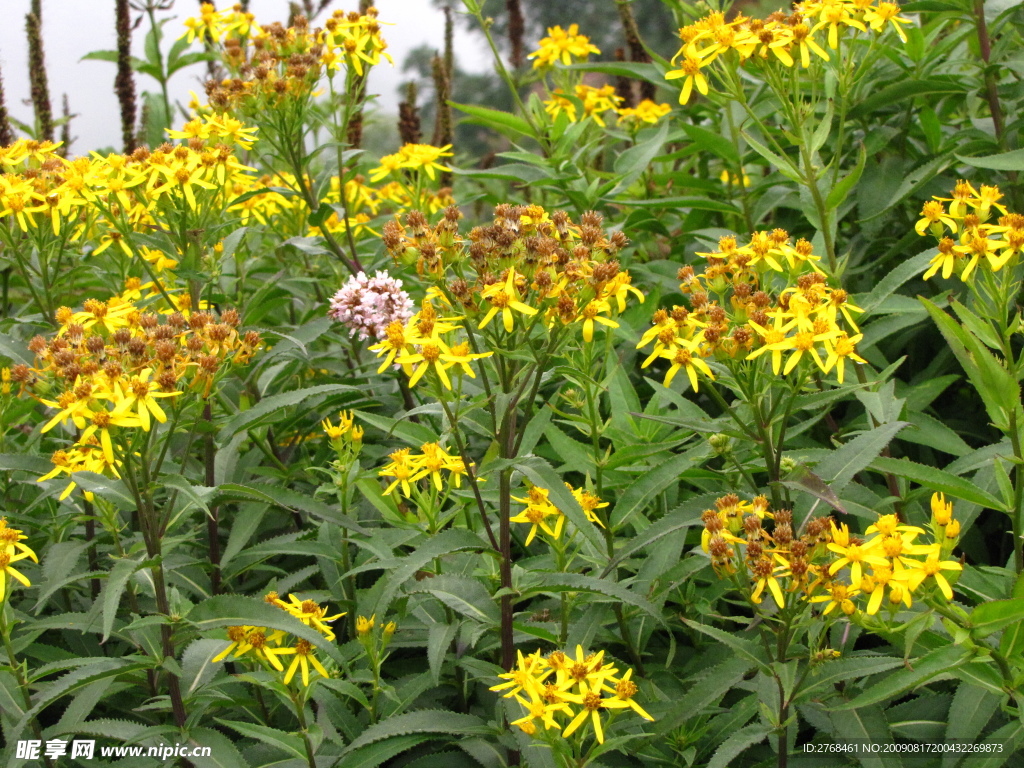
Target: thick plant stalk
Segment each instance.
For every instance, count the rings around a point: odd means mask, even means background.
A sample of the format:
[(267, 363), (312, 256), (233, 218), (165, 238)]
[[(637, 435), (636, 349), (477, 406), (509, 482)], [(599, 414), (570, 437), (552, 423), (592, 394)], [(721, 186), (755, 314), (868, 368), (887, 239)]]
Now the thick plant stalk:
[(7, 146), (14, 143), (15, 137), (11, 127), (8, 113), (6, 107), (4, 95), (2, 73), (0, 73), (0, 146)]
[(131, 27), (128, 0), (116, 0), (117, 70), (114, 87), (120, 106), (124, 154), (132, 153), (137, 145), (135, 130), (137, 111), (134, 76), (131, 66)]
[[(638, 26), (630, 3), (625, 0), (616, 0), (617, 6), (630, 54), (631, 61), (638, 63), (651, 63), (651, 58), (644, 46), (641, 39)], [(654, 85), (644, 80), (640, 80), (640, 100), (648, 99), (654, 101), (656, 94), (656, 89)]]
[(49, 95), (41, 28), (41, 0), (33, 0), (30, 13), (26, 17), (26, 31), (29, 55), (29, 73), (31, 88), (31, 97), (34, 109), (39, 139), (53, 142), (54, 136), (53, 113)]
[(525, 61), (524, 52), (524, 45), (525, 23), (520, 0), (506, 0), (508, 15), (508, 31), (511, 48), (510, 63), (515, 70), (523, 67)]
[(417, 144), (422, 142), (421, 120), (416, 102), (417, 96), (417, 90), (416, 83), (412, 81), (407, 84), (406, 99), (399, 104), (399, 118), (398, 131), (403, 144)]

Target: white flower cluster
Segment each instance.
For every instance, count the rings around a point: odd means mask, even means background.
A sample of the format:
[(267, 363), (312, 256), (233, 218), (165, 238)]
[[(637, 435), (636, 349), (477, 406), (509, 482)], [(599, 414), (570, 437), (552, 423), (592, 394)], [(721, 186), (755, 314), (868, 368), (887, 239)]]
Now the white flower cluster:
[(402, 280), (391, 277), (386, 271), (380, 270), (371, 278), (362, 272), (349, 278), (343, 286), (331, 299), (328, 315), (348, 327), (352, 333), (358, 332), (360, 341), (372, 336), (377, 340), (385, 339), (387, 326), (392, 322), (398, 321), (404, 324), (412, 316), (414, 307), (412, 299), (402, 288)]

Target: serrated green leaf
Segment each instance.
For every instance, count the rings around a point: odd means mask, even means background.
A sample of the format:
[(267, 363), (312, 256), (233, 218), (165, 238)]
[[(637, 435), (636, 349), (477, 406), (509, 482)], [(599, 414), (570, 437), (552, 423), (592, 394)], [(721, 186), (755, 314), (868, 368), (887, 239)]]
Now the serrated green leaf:
[(296, 734), (288, 733), (271, 727), (238, 721), (219, 718), (214, 718), (217, 722), (235, 731), (244, 737), (251, 738), (271, 746), (291, 756), (305, 761), (307, 757), (302, 737)]
[(971, 651), (960, 646), (945, 645), (912, 662), (912, 668), (906, 668), (895, 671), (883, 680), (870, 687), (850, 701), (831, 709), (838, 711), (845, 711), (865, 707), (897, 697), (925, 683), (939, 674), (947, 673), (968, 661), (972, 655)]
[(680, 474), (707, 455), (707, 446), (701, 443), (685, 452), (671, 456), (650, 470), (639, 475), (622, 493), (615, 505), (610, 518), (610, 523), (612, 531), (618, 531), (654, 497), (673, 485), (678, 483)]
[(751, 640), (739, 637), (737, 633), (729, 632), (698, 622), (686, 619), (681, 619), (687, 626), (706, 635), (732, 649), (755, 665), (765, 673), (771, 675), (772, 671), (763, 658), (763, 651)]
[(343, 758), (363, 746), (395, 737), (421, 733), (454, 736), (489, 736), (494, 734), (494, 729), (477, 716), (441, 710), (419, 710), (395, 716), (369, 727), (342, 752)]
[(226, 444), (232, 436), (244, 429), (251, 428), (267, 418), (288, 407), (295, 406), (312, 397), (324, 397), (344, 393), (363, 394), (357, 387), (341, 384), (323, 384), (267, 396), (251, 408), (234, 416), (223, 426), (218, 437), (218, 443)]
[(708, 763), (706, 768), (729, 768), (733, 760), (739, 756), (745, 750), (765, 740), (770, 732), (768, 728), (759, 723), (751, 723), (735, 731), (718, 747)]
[(955, 154), (956, 158), (963, 163), (978, 168), (1005, 171), (1024, 171), (1024, 148), (1012, 151), (980, 157), (971, 157)]
[(627, 540), (624, 548), (618, 551), (613, 559), (602, 572), (602, 577), (607, 575), (621, 562), (666, 536), (678, 531), (700, 523), (700, 513), (691, 511), (687, 509), (679, 509), (665, 515), (646, 528), (638, 535)]
[(124, 592), (130, 578), (143, 564), (142, 558), (135, 559), (120, 559), (116, 561), (110, 571), (102, 592), (103, 613), (102, 632), (102, 643), (108, 639), (123, 598)]
[[(417, 735), (395, 736), (386, 740), (367, 745), (345, 754), (344, 768), (375, 768), (404, 752), (429, 740), (431, 736)], [(339, 763), (339, 768), (343, 764)]]
[(972, 630), (972, 635), (978, 638), (983, 638), (1012, 624), (1024, 621), (1024, 598), (1014, 598), (1010, 599), (987, 602), (975, 607), (970, 614), (970, 623)]
[(496, 626), (501, 621), (497, 605), (485, 587), (477, 579), (456, 574), (445, 574), (419, 582), (406, 590), (410, 593), (425, 592), (433, 595), (451, 609), (475, 621)]
[(654, 618), (660, 620), (660, 613), (656, 607), (645, 598), (632, 592), (621, 584), (608, 580), (579, 574), (550, 572), (546, 573), (535, 572), (531, 575), (536, 578), (536, 584), (520, 589), (520, 597), (524, 598), (536, 594), (551, 592), (559, 593), (568, 591), (575, 592), (580, 591), (601, 594), (640, 609)]
[(198, 727), (190, 729), (187, 736), (189, 743), (196, 747), (208, 747), (210, 751), (209, 756), (188, 758), (196, 768), (250, 768), (249, 764), (245, 761), (235, 745), (223, 734), (211, 728)]
[(429, 538), (408, 556), (388, 562), (369, 563), (359, 569), (353, 569), (350, 574), (365, 570), (386, 569), (388, 572), (372, 612), (382, 616), (386, 614), (389, 607), (403, 585), (428, 563), (437, 558), (460, 551), (475, 550), (493, 551), (478, 535), (465, 529), (453, 528), (443, 531)]
[(977, 504), (994, 510), (1005, 511), (1005, 507), (1001, 501), (969, 481), (940, 469), (916, 463), (908, 459), (880, 457), (871, 462), (870, 469), (884, 473), (889, 473), (907, 479), (933, 491), (942, 492), (949, 496)]
[(367, 536), (373, 535), (369, 531), (354, 520), (321, 501), (296, 491), (278, 486), (263, 484), (244, 485), (235, 483), (226, 483), (217, 487), (215, 499), (211, 503), (243, 500), (265, 502), (292, 512), (302, 512), (325, 521)]
[(909, 425), (906, 421), (895, 421), (880, 426), (859, 435), (832, 452), (815, 466), (815, 473), (827, 481), (835, 494), (841, 494), (856, 474), (867, 467), (891, 441), (900, 430)]

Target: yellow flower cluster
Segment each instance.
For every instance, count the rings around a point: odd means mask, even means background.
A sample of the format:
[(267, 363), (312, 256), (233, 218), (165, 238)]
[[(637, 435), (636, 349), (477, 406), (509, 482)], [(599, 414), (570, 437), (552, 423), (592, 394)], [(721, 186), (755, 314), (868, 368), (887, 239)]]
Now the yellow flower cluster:
[[(856, 353), (855, 345), (861, 338), (853, 315), (862, 311), (850, 302), (846, 290), (831, 287), (815, 263), (819, 260), (809, 242), (802, 239), (793, 244), (787, 231), (777, 229), (770, 232), (755, 232), (747, 244), (740, 246), (732, 235), (721, 238), (716, 252), (698, 254), (707, 258), (707, 267), (699, 275), (689, 266), (679, 269), (680, 290), (689, 296), (689, 307), (656, 310), (652, 327), (645, 332), (636, 348), (655, 346), (641, 366), (646, 368), (658, 359), (670, 362), (664, 383), (668, 387), (679, 370), (684, 370), (696, 392), (700, 376), (715, 379), (705, 359), (713, 357), (723, 361), (753, 360), (770, 352), (773, 374), (790, 374), (803, 359), (810, 359), (825, 375), (835, 369), (839, 383), (844, 381), (846, 359), (864, 362)], [(772, 280), (783, 278), (786, 284), (773, 299)], [(789, 353), (784, 366), (783, 355)]]
[(9, 240), (23, 233), (37, 233), (42, 226), (71, 242), (83, 239), (99, 242), (92, 255), (100, 253), (115, 244), (129, 257), (133, 253), (123, 239), (129, 230), (148, 232), (165, 225), (167, 217), (185, 211), (202, 214), (225, 206), (235, 184), (246, 184), (248, 167), (239, 164), (232, 146), (247, 148), (253, 142), (252, 129), (225, 115), (212, 115), (205, 120), (194, 120), (173, 135), (190, 139), (186, 145), (176, 146), (165, 144), (153, 151), (142, 148), (127, 156), (115, 154), (68, 160), (57, 154), (58, 144), (22, 139), (0, 150), (0, 237)]
[(376, 9), (372, 6), (363, 14), (336, 10), (325, 22), (324, 28), (311, 28), (306, 16), (297, 16), (289, 28), (277, 22), (261, 27), (254, 23), (252, 15), (240, 13), (237, 6), (232, 11), (216, 12), (212, 5), (204, 4), (202, 16), (186, 21), (188, 41), (203, 35), (220, 45), (221, 59), (229, 71), (230, 77), (206, 84), (209, 103), (214, 109), (238, 109), (254, 120), (265, 109), (287, 103), (302, 103), (311, 98), (323, 72), (333, 78), (336, 71), (343, 69), (360, 79), (383, 58), (394, 63), (386, 52), (387, 44), (382, 37)]
[(394, 478), (383, 494), (390, 495), (397, 487), (407, 498), (413, 495), (414, 484), (423, 479), (428, 479), (437, 491), (443, 491), (443, 482), (442, 471), (448, 472), (448, 481), (453, 481), (456, 488), (461, 487), (461, 477), (467, 474), (467, 469), (461, 457), (449, 454), (437, 443), (428, 443), (421, 445), (421, 454), (414, 454), (407, 448), (396, 450), (389, 455), (390, 462), (378, 472), (379, 477)]
[(709, 88), (705, 69), (720, 57), (728, 57), (740, 63), (777, 61), (787, 67), (794, 67), (797, 58), (805, 69), (811, 65), (811, 54), (825, 61), (830, 61), (830, 55), (822, 45), (827, 37), (827, 47), (835, 51), (840, 45), (840, 33), (854, 37), (870, 30), (880, 35), (890, 25), (905, 43), (907, 38), (901, 26), (912, 23), (909, 19), (899, 16), (900, 6), (886, 0), (809, 0), (795, 3), (792, 14), (776, 11), (764, 19), (754, 19), (741, 15), (728, 22), (723, 12), (713, 12), (678, 31), (683, 44), (672, 59), (673, 65), (679, 60), (679, 68), (665, 73), (668, 80), (683, 79), (679, 102), (686, 105), (695, 87), (701, 94), (707, 95)]
[[(919, 235), (931, 234), (938, 239), (938, 253), (932, 259), (923, 278), (928, 279), (941, 271), (942, 278), (947, 279), (956, 271), (965, 283), (979, 265), (993, 273), (999, 271), (1013, 260), (1013, 264), (1024, 249), (1024, 215), (1008, 211), (999, 201), (1003, 196), (998, 187), (982, 185), (977, 190), (968, 182), (959, 180), (949, 198), (934, 198), (923, 205), (921, 216), (915, 227)], [(994, 224), (990, 220), (996, 212), (1001, 214)], [(948, 211), (944, 203), (949, 203)]]
[(560, 87), (552, 92), (550, 97), (543, 102), (546, 113), (554, 120), (564, 113), (570, 122), (578, 122), (582, 110), (582, 120), (590, 119), (602, 127), (606, 127), (605, 116), (609, 111), (614, 111), (620, 122), (633, 126), (643, 123), (655, 124), (662, 117), (670, 113), (671, 107), (667, 104), (658, 104), (646, 98), (635, 108), (621, 107), (623, 101), (612, 85), (594, 86), (581, 83), (575, 86), (575, 99), (570, 99)]
[(534, 59), (533, 64), (534, 69), (549, 69), (559, 62), (567, 66), (573, 63), (573, 59), (586, 62), (590, 54), (601, 54), (600, 49), (593, 45), (588, 37), (579, 33), (578, 24), (571, 24), (568, 30), (563, 30), (562, 26), (555, 26), (547, 29), (548, 36), (543, 38), (539, 42), (539, 49), (527, 55), (529, 59)]
[[(269, 630), (265, 627), (251, 626), (232, 626), (227, 628), (228, 646), (211, 660), (218, 663), (233, 654), (233, 659), (247, 658), (253, 659), (268, 671), (275, 670), (283, 675), (283, 684), (289, 685), (300, 668), (303, 686), (309, 687), (310, 682), (310, 668), (326, 679), (331, 676), (314, 653), (314, 646), (306, 639), (296, 638), (283, 630)], [(327, 615), (327, 609), (312, 600), (301, 600), (290, 593), (288, 601), (282, 600), (276, 592), (270, 592), (263, 598), (266, 602), (283, 610), (318, 632), (327, 640), (334, 641), (336, 637), (329, 624), (346, 614)], [(286, 671), (280, 657), (293, 656)]]
[[(918, 542), (925, 529), (905, 524), (894, 514), (881, 515), (865, 531), (866, 539), (851, 534), (846, 524), (837, 525), (831, 517), (810, 518), (803, 531), (794, 528), (791, 510), (770, 511), (763, 496), (746, 503), (733, 493), (717, 500), (715, 509), (703, 512), (704, 529), (702, 544), (719, 576), (737, 576), (749, 585), (749, 600), (759, 605), (767, 591), (780, 609), (798, 599), (825, 604), (822, 613), (826, 616), (838, 607), (845, 615), (854, 615), (859, 610), (873, 617), (884, 604), (894, 614), (901, 606), (912, 607), (912, 595), (927, 584), (936, 588), (946, 600), (953, 600), (952, 587), (942, 572), (961, 571), (961, 563), (948, 559), (959, 538), (960, 525), (952, 516), (952, 506), (941, 493), (931, 496), (930, 543)], [(765, 518), (774, 519), (771, 532), (764, 527)]]
[(370, 171), (370, 182), (377, 182), (397, 171), (407, 170), (425, 172), (431, 181), (435, 180), (437, 171), (450, 171), (451, 169), (439, 162), (441, 158), (452, 157), (451, 144), (440, 147), (424, 144), (405, 144), (397, 153), (384, 156), (380, 159), (381, 166)]
[[(565, 524), (565, 515), (549, 499), (550, 490), (535, 486), (528, 487), (526, 498), (513, 497), (513, 499), (527, 505), (525, 509), (517, 515), (509, 518), (511, 522), (531, 525), (525, 544), (529, 547), (539, 530), (555, 541), (561, 538)], [(596, 513), (597, 509), (609, 506), (608, 502), (602, 502), (599, 497), (581, 488), (574, 488), (567, 482), (566, 487), (571, 491), (589, 521), (603, 528), (604, 524)]]
[(382, 58), (393, 64), (393, 59), (385, 52), (387, 45), (382, 36), (377, 16), (379, 11), (371, 5), (364, 14), (335, 10), (332, 15), (325, 23), (325, 31), (322, 39), (326, 49), (321, 59), (327, 69), (329, 75), (341, 67), (343, 61), (358, 76), (364, 76), (365, 67), (377, 66)]
[(255, 24), (254, 15), (244, 11), (242, 4), (234, 4), (230, 10), (217, 11), (214, 4), (202, 2), (199, 16), (186, 19), (184, 23), (186, 31), (181, 37), (187, 39), (188, 44), (197, 39), (218, 42), (227, 39), (235, 39), (261, 35), (263, 31)]
[(27, 538), (21, 530), (9, 527), (5, 517), (0, 517), (0, 604), (5, 603), (8, 592), (7, 583), (9, 578), (14, 580), (26, 587), (32, 586), (29, 579), (11, 565), (23, 559), (30, 559), (38, 564), (38, 559), (34, 551), (21, 542)]
[(493, 691), (503, 691), (504, 698), (514, 698), (526, 711), (525, 716), (512, 722), (528, 735), (535, 735), (540, 724), (547, 730), (560, 731), (563, 738), (569, 737), (581, 727), (592, 726), (597, 741), (603, 745), (605, 737), (601, 713), (606, 712), (613, 719), (619, 710), (630, 709), (648, 722), (654, 719), (633, 699), (639, 689), (631, 679), (633, 670), (628, 668), (622, 675), (612, 662), (604, 662), (604, 651), (585, 655), (582, 646), (576, 646), (575, 656), (556, 650), (544, 657), (539, 649), (526, 658), (519, 651), (517, 668), (498, 676), (507, 681), (489, 688)]
[[(79, 435), (73, 447), (52, 454), (53, 470), (38, 480), (43, 481), (61, 475), (73, 476), (76, 471), (88, 471), (119, 477), (117, 468), (131, 449), (122, 429), (149, 431), (153, 422), (164, 423), (168, 418), (160, 400), (170, 399), (171, 403), (187, 389), (206, 397), (227, 364), (246, 362), (262, 343), (257, 331), (239, 332), (240, 314), (228, 308), (218, 318), (209, 312), (156, 314), (136, 307), (133, 300), (118, 295), (106, 301), (88, 299), (79, 312), (63, 306), (55, 315), (60, 327), (51, 337), (35, 336), (28, 345), (35, 356), (35, 366), (15, 365), (10, 375), (26, 395), (57, 411), (41, 430), (44, 434), (59, 424), (72, 423)], [(72, 479), (60, 498), (66, 498), (77, 485)]]
[[(550, 214), (540, 206), (498, 205), (492, 225), (473, 228), (464, 240), (458, 233), (459, 210), (451, 205), (434, 228), (419, 211), (408, 214), (405, 224), (390, 220), (383, 228), (385, 246), (398, 262), (416, 265), (418, 273), (431, 275), (438, 283), (427, 294), (463, 315), (438, 321), (432, 308), (425, 328), (419, 328), (423, 311), (404, 327), (396, 323), (388, 330), (388, 338), (372, 348), (385, 357), (380, 372), (393, 362), (403, 365), (417, 363), (433, 366), (447, 387), (446, 368), (490, 353), (477, 351), (479, 340), (473, 329), (486, 331), (485, 335), (560, 328), (579, 323), (584, 341), (591, 342), (597, 324), (617, 329), (613, 314), (624, 311), (630, 293), (642, 301), (644, 295), (631, 285), (631, 277), (613, 257), (629, 242), (620, 231), (607, 236), (601, 227), (602, 217), (594, 212), (585, 213), (577, 226), (563, 211)], [(458, 328), (466, 329), (468, 339), (456, 355), (454, 346), (440, 344), (425, 331), (440, 335)], [(411, 345), (421, 346), (416, 355), (406, 352)]]
[(341, 411), (339, 415), (339, 422), (336, 426), (330, 419), (325, 419), (321, 423), (324, 432), (334, 445), (348, 444), (359, 445), (362, 441), (364, 430), (354, 423), (354, 413), (350, 411)]

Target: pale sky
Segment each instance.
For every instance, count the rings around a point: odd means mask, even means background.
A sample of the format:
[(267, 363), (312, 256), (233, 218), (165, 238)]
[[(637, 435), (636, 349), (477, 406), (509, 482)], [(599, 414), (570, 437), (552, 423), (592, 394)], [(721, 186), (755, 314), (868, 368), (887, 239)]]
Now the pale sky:
[[(105, 146), (121, 149), (120, 113), (113, 87), (116, 68), (115, 63), (81, 59), (88, 51), (116, 49), (113, 0), (43, 0), (43, 27), (50, 94), (55, 116), (59, 116), (62, 94), (67, 92), (72, 113), (80, 115), (72, 121), (72, 154), (85, 154), (90, 149)], [(379, 107), (397, 113), (398, 89), (410, 77), (400, 69), (407, 51), (427, 41), (443, 47), (444, 16), (429, 0), (377, 0), (383, 31), (396, 66), (384, 62), (370, 73), (369, 92), (380, 94)], [(29, 90), (24, 22), (31, 0), (0, 0), (4, 17), (0, 29), (0, 66), (3, 71), (6, 106), (13, 117), (28, 123), (32, 118)], [(188, 102), (190, 89), (203, 96), (202, 80), (206, 69), (202, 62), (178, 73), (170, 80), (172, 101)], [(462, 68), (477, 71), (490, 66), (478, 38), (471, 38), (456, 25), (456, 46)], [(197, 14), (198, 0), (177, 0), (168, 15), (178, 17), (165, 26), (165, 51), (184, 30), (181, 21)], [(251, 0), (250, 7), (259, 22), (286, 21), (288, 0)], [(335, 0), (316, 20), (320, 23), (334, 8), (358, 9), (358, 0)], [(151, 78), (136, 74), (136, 91), (158, 91), (159, 85)], [(134, 55), (141, 57), (141, 46), (148, 27), (146, 21), (133, 33)], [(224, 8), (233, 0), (219, 0), (217, 7)]]

